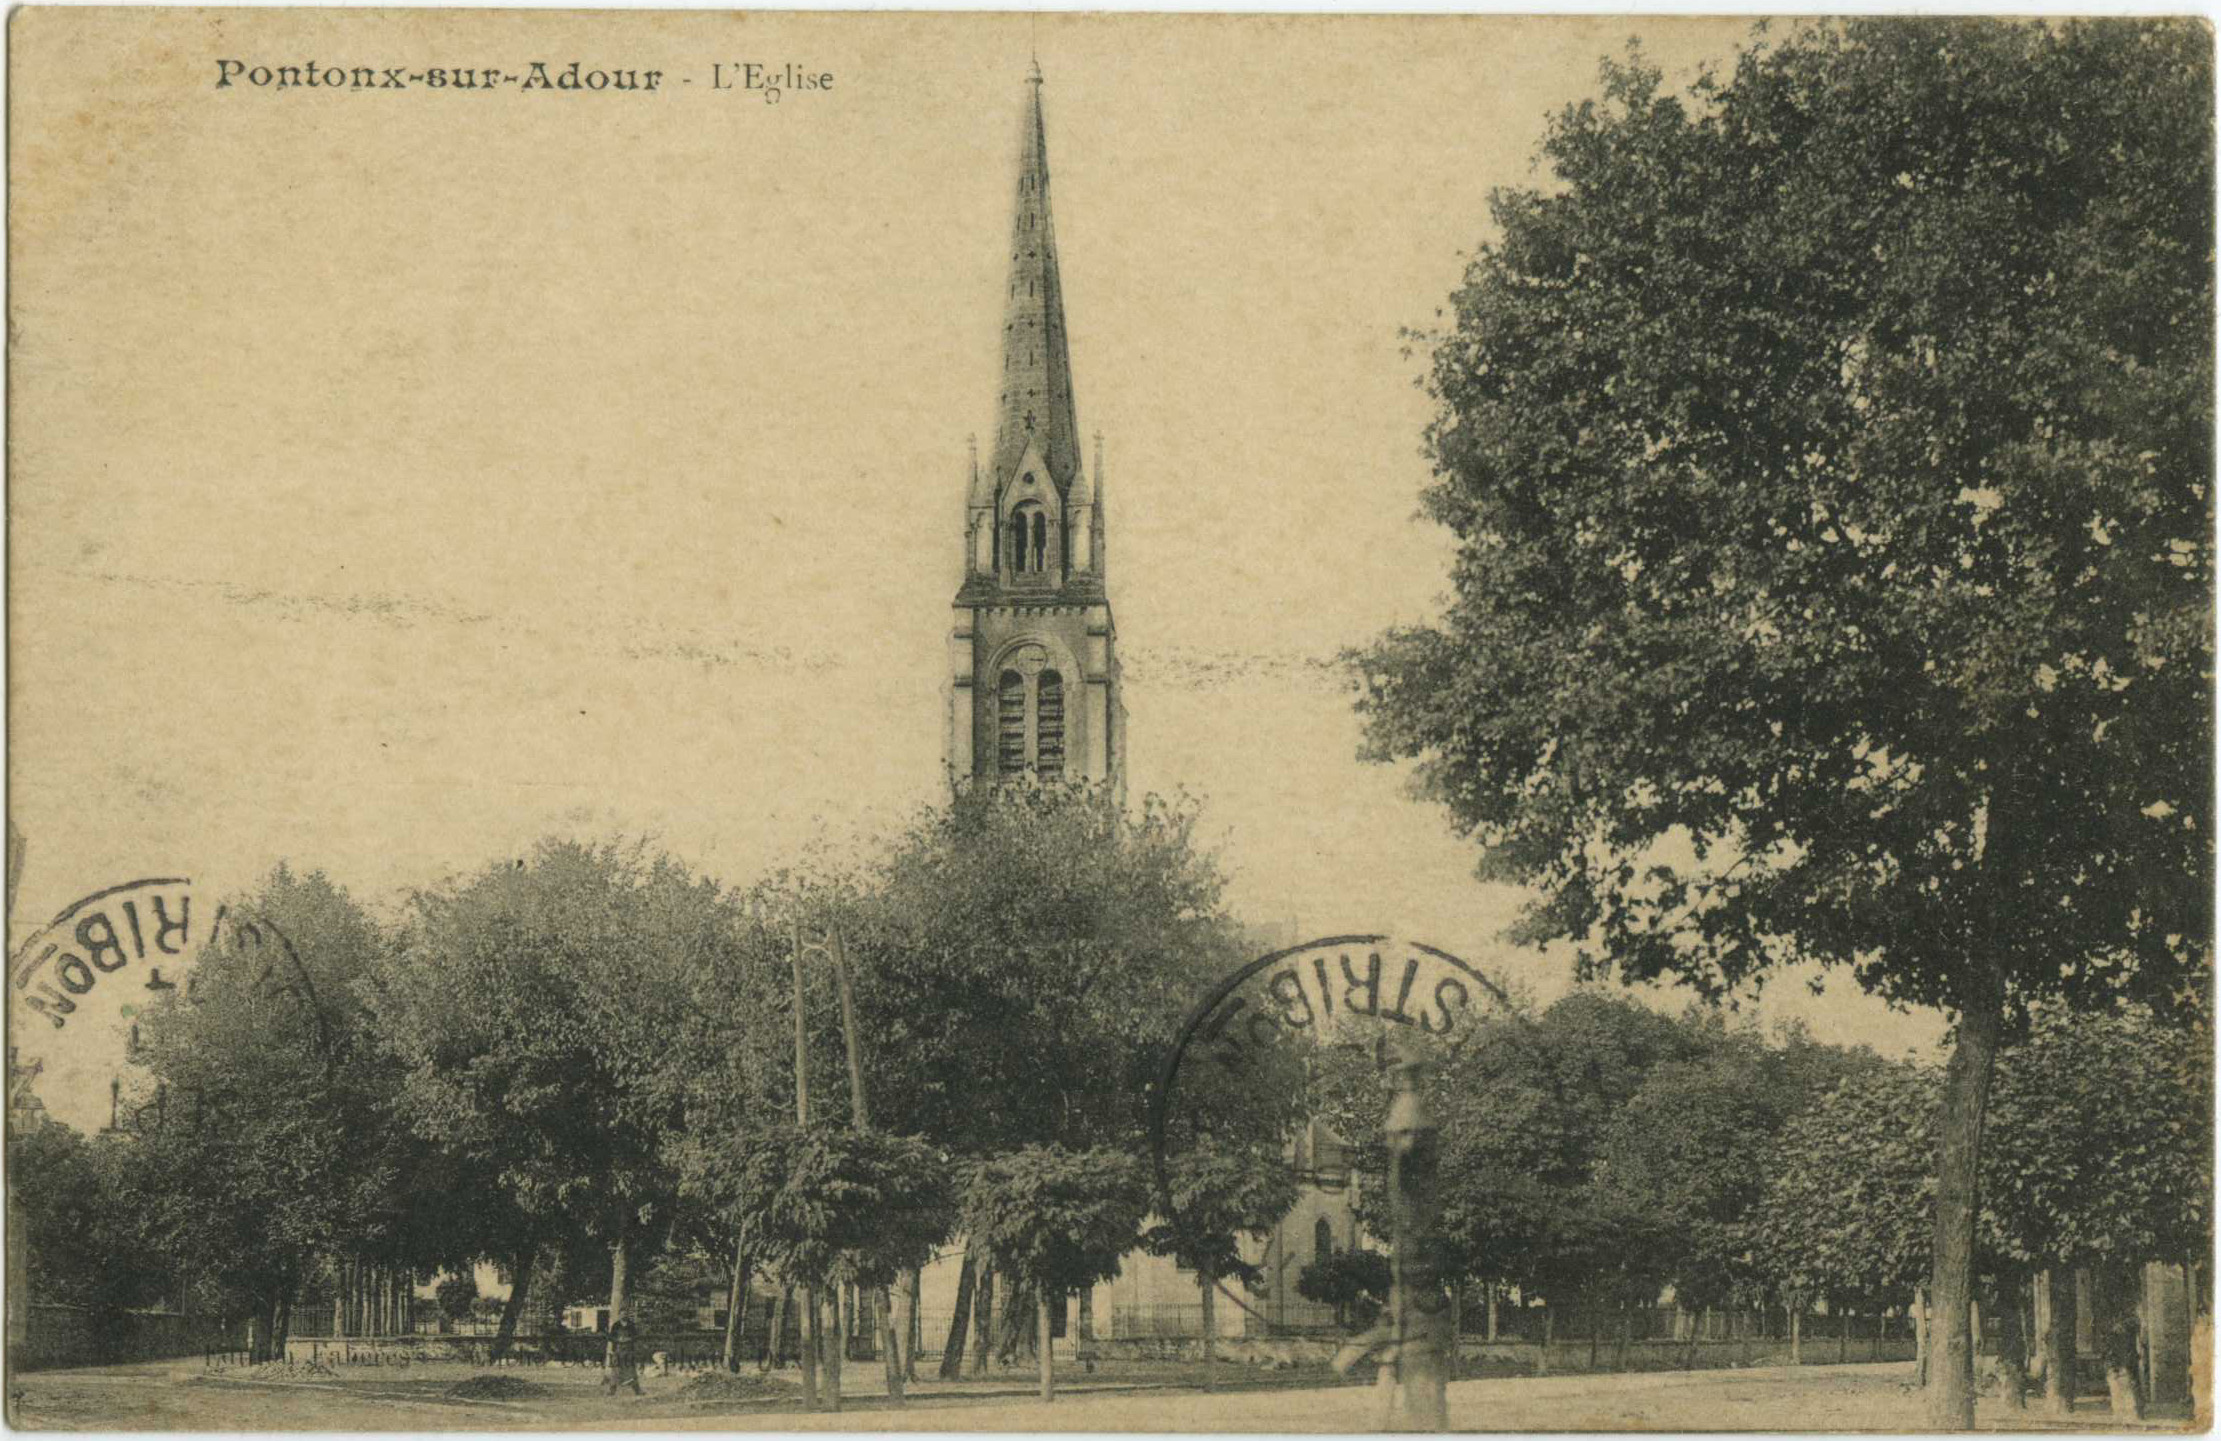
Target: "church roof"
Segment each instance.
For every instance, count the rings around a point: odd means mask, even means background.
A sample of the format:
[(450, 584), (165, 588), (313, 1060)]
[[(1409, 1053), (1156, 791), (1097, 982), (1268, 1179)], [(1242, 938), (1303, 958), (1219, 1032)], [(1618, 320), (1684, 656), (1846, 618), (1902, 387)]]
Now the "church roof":
[(1030, 446), (1038, 441), (1050, 477), (1060, 490), (1067, 490), (1081, 469), (1080, 437), (1075, 414), (1065, 318), (1051, 212), (1042, 101), (1042, 77), (1037, 63), (1029, 74), (1030, 97), (1024, 113), (1011, 252), (998, 423), (991, 469), (992, 484), (998, 493), (1013, 479)]

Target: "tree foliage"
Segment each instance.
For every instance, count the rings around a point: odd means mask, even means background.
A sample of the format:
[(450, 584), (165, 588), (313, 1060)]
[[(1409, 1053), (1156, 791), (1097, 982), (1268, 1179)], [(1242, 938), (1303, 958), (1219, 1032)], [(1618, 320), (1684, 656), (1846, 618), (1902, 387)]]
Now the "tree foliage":
[(443, 1278), (435, 1288), (435, 1302), (443, 1316), (452, 1321), (460, 1321), (471, 1316), (480, 1294), (473, 1274), (465, 1272)]
[(1417, 760), (1420, 783), (1483, 848), (1482, 874), (1535, 888), (1520, 935), (1571, 941), (1584, 966), (1726, 993), (1792, 958), (1846, 968), (1871, 993), (1961, 1013), (1946, 1125), (1939, 1127), (1934, 1286), (1945, 1327), (1932, 1422), (1972, 1425), (1974, 1345), (1968, 1330), (1978, 1139), (2001, 1026), (2041, 999), (2174, 1003), (2207, 990), (2212, 936), (2213, 85), (2211, 36), (2192, 21), (2021, 22), (1892, 18), (1809, 24), (1758, 43), (1683, 100), (1640, 62), (1606, 68), (1603, 99), (1561, 113), (1542, 147), (1557, 186), (1493, 196), (1498, 236), (1472, 262), (1434, 354), (1431, 515), (1456, 536), (1455, 595), (1439, 625), (1394, 632), (1355, 658), (1371, 753)]
[(131, 1142), (117, 1137), (87, 1138), (66, 1125), (50, 1124), (19, 1128), (7, 1140), (9, 1226), (22, 1228), (24, 1273), (9, 1280), (40, 1302), (80, 1306), (111, 1316), (161, 1299), (170, 1279), (162, 1253), (148, 1245), (142, 1229)]
[(1905, 1304), (1930, 1268), (1934, 1193), (1934, 1122), (1940, 1096), (1936, 1073), (1909, 1065), (1888, 1065), (1848, 1079), (1784, 1126), (1768, 1157), (1766, 1188), (1752, 1232), (1756, 1258), (1784, 1292), (1883, 1305)]
[(736, 916), (727, 896), (665, 859), (645, 860), (636, 847), (548, 842), (527, 861), (496, 864), (457, 888), (419, 896), (400, 952), (362, 987), (387, 1049), (402, 1067), (400, 1105), (414, 1131), (451, 1154), (479, 1158), (493, 1173), (519, 1224), (545, 1236), (570, 1231), (613, 1244), (671, 1220), (676, 1187), (662, 1147), (679, 1113), (663, 1086), (661, 1060), (682, 1006), (674, 977), (730, 945)]
[(1135, 1249), (1151, 1203), (1144, 1165), (1125, 1152), (1103, 1149), (1076, 1152), (1053, 1146), (1031, 1146), (973, 1163), (963, 1190), (961, 1212), (962, 1229), (998, 1273), (1013, 1277), (1032, 1290), (1058, 1298), (1117, 1276), (1124, 1255)]
[(1981, 1189), (1994, 1252), (2004, 1260), (2037, 1266), (2156, 1261), (2178, 1262), (2209, 1247), (2212, 1227), (2213, 1035), (2210, 1027), (2162, 1019), (2141, 1006), (2092, 1015), (2051, 1007), (2039, 1012), (2029, 1035), (2001, 1056)]
[(1485, 846), (1484, 874), (1536, 887), (1523, 935), (1573, 940), (1587, 963), (1726, 991), (1790, 955), (1849, 967), (1865, 987), (1904, 1002), (1959, 1005), (1966, 954), (1999, 968), (2014, 995), (2173, 997), (2211, 941), (2212, 235), (2211, 41), (2186, 21), (2038, 24), (1891, 19), (1809, 25), (1753, 48), (1685, 101), (1639, 63), (1607, 68), (1604, 97), (1558, 116), (1543, 149), (1557, 185), (1493, 198), (1499, 236), (1472, 263), (1434, 356), (1431, 515), (1458, 538), (1454, 599), (1439, 626), (1395, 632), (1356, 658), (1372, 753), (1417, 758), (1424, 789)]
[[(932, 1137), (961, 1155), (984, 1156), (1025, 1146), (1120, 1147), (1140, 1155), (1147, 1142), (1147, 1095), (1186, 1011), (1210, 984), (1247, 958), (1221, 899), (1222, 877), (1194, 840), (1195, 806), (1151, 796), (1132, 811), (1101, 787), (1076, 786), (978, 788), (920, 817), (876, 871), (869, 899), (857, 914), (857, 1004), (873, 1037), (875, 1124)], [(1293, 1122), (1300, 1095), (1259, 1084), (1221, 1088), (1207, 1099), (1247, 1141), (1275, 1140)]]
[(1389, 1303), (1392, 1289), (1392, 1271), (1387, 1257), (1369, 1248), (1356, 1248), (1313, 1259), (1300, 1271), (1296, 1285), (1299, 1296), (1334, 1308), (1338, 1324), (1353, 1332), (1368, 1328)]
[(1256, 1280), (1260, 1272), (1240, 1254), (1240, 1238), (1268, 1233), (1294, 1207), (1299, 1197), (1296, 1177), (1286, 1158), (1275, 1151), (1252, 1147), (1199, 1148), (1179, 1155), (1168, 1162), (1170, 1216), (1160, 1218), (1142, 1237), (1151, 1252), (1171, 1257), (1182, 1267), (1210, 1279)]
[(255, 1314), (282, 1330), (282, 1305), (328, 1254), (396, 1255), (413, 1244), (427, 1199), (407, 1184), (422, 1153), (389, 1115), (391, 1086), (352, 986), (387, 959), (387, 938), (346, 892), (320, 874), (297, 875), (281, 866), (250, 896), (228, 904), (227, 918), (193, 966), (189, 992), (143, 1010), (139, 1022), (143, 1089), (160, 1092), (160, 1120), (137, 1137), (132, 1160), (149, 1242), (172, 1261), (181, 1282), (220, 1296), (230, 1314)]
[(923, 1265), (950, 1233), (957, 1211), (954, 1179), (947, 1156), (923, 1140), (818, 1123), (806, 1129), (790, 1125), (764, 1128), (739, 1142), (734, 1167), (740, 1243), (751, 1257), (793, 1286), (820, 1287), (837, 1282), (873, 1287), (889, 1285), (900, 1272)]

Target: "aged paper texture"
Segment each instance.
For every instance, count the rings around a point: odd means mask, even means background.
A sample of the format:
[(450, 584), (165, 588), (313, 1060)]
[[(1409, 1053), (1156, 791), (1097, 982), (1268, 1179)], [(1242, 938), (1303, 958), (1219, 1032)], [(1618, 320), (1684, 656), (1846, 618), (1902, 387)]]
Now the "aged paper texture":
[(2200, 25), (1622, 18), (30, 8), (8, 19), (8, 1421), (25, 1429), (1866, 1430), (2203, 1424), (2210, 1371), (2212, 44)]

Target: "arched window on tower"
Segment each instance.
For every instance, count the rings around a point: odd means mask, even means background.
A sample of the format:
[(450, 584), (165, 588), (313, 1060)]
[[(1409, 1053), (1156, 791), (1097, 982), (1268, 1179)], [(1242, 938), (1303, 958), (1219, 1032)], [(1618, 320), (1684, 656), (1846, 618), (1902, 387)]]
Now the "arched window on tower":
[(1321, 1216), (1316, 1220), (1314, 1230), (1314, 1259), (1319, 1262), (1325, 1262), (1334, 1256), (1334, 1242), (1332, 1228), (1328, 1218)]
[(1015, 776), (1024, 771), (1026, 759), (1026, 690), (1024, 677), (1017, 670), (1004, 670), (999, 679), (997, 764), (1000, 775)]
[(1046, 523), (1042, 507), (1037, 501), (1021, 502), (1011, 513), (1009, 525), (1010, 537), (1010, 569), (1015, 576), (1044, 571)]
[(1065, 767), (1065, 717), (1061, 678), (1055, 670), (1043, 670), (1037, 680), (1037, 772), (1045, 777), (1062, 777)]

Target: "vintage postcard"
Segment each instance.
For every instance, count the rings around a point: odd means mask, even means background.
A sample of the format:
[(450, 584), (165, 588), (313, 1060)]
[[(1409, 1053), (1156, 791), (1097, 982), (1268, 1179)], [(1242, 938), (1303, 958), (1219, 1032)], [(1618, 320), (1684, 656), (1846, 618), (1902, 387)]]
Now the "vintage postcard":
[(2204, 1429), (2211, 1419), (2214, 796), (2214, 33), (2199, 19), (1432, 17), (29, 7), (8, 16), (6, 1421), (25, 1430), (1900, 1431)]

